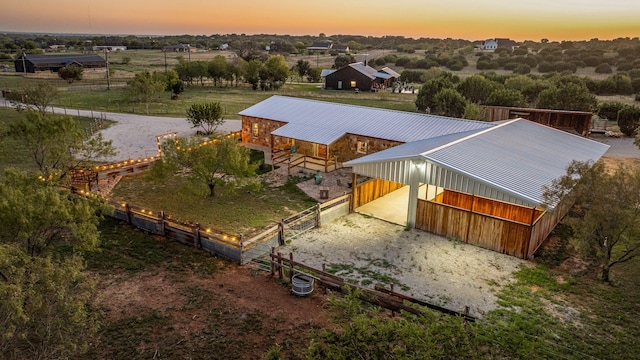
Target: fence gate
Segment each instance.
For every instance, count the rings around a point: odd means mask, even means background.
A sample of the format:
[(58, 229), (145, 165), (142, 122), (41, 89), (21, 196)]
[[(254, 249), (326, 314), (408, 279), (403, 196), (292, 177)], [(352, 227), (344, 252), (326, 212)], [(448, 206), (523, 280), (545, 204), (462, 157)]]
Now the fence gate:
[(312, 207), (290, 217), (283, 220), (282, 223), (284, 235), (284, 239), (291, 239), (307, 231), (317, 227), (318, 223), (319, 213), (318, 214), (319, 207)]

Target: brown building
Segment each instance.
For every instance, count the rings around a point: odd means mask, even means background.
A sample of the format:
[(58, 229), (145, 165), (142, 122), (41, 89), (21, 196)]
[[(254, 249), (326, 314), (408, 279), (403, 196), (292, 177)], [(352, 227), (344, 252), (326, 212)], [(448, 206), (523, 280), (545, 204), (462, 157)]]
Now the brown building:
[(400, 77), (400, 74), (387, 67), (379, 71), (369, 66), (362, 62), (356, 62), (348, 65), (338, 70), (332, 71), (325, 71), (324, 82), (325, 89), (338, 90), (349, 90), (370, 91), (391, 87), (396, 80)]

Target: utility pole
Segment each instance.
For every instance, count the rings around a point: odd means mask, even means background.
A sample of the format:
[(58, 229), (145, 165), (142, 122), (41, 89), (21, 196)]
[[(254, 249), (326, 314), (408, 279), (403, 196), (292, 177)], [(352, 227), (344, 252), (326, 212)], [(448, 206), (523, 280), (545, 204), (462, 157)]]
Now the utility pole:
[(107, 52), (107, 48), (104, 48), (104, 53), (106, 65), (106, 69), (107, 85), (107, 89), (110, 90), (110, 80), (109, 65)]
[(165, 74), (167, 71), (167, 54), (166, 50), (162, 51), (164, 52), (164, 62)]
[(24, 49), (21, 49), (22, 53), (22, 58), (23, 72), (26, 77), (26, 73), (25, 58), (25, 54)]

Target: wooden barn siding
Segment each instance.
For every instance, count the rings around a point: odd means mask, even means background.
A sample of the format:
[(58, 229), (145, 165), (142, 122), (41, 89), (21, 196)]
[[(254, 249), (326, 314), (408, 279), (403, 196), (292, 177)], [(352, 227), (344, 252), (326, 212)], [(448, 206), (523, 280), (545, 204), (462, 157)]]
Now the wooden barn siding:
[(356, 86), (359, 90), (368, 91), (372, 89), (373, 80), (364, 74), (348, 66), (331, 73), (325, 77), (325, 88), (328, 89), (338, 90), (338, 82), (342, 80), (342, 90), (353, 90), (350, 84), (352, 80), (356, 80)]
[(419, 199), (417, 209), (416, 228), (443, 236), (457, 238), (467, 243), (494, 251), (526, 259), (531, 230), (531, 226), (512, 222), (483, 214), (473, 213), (468, 210), (457, 208), (447, 205)]
[(468, 210), (473, 210), (473, 212), (481, 213), (522, 223), (530, 224), (542, 215), (542, 211), (529, 208), (514, 204), (471, 195), (445, 189), (442, 195), (442, 199), (436, 201), (449, 205)]
[[(280, 127), (286, 124), (285, 122), (259, 118), (244, 116), (242, 118), (242, 143), (249, 143), (261, 146), (271, 147), (271, 133)], [(252, 133), (252, 124), (258, 122), (259, 130), (259, 137), (254, 137)]]
[(571, 208), (574, 202), (573, 197), (569, 193), (556, 207), (553, 211), (548, 211), (533, 225), (529, 248), (526, 256), (529, 257), (534, 254), (539, 247), (547, 238), (556, 226), (563, 218)]
[(371, 179), (361, 184), (357, 184), (354, 190), (353, 203), (352, 210), (388, 194), (406, 185), (403, 184), (380, 179)]
[(486, 121), (495, 121), (519, 118), (523, 118), (537, 123), (549, 126), (566, 131), (574, 131), (585, 136), (589, 134), (591, 127), (592, 114), (588, 113), (551, 111), (540, 109), (530, 109), (487, 106), (483, 109)]

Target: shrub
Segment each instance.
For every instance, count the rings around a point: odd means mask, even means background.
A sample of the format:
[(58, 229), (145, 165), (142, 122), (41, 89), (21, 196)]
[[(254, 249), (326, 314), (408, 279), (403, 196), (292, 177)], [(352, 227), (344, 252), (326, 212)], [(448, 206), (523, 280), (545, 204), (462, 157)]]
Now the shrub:
[(597, 110), (597, 114), (599, 117), (614, 121), (617, 121), (618, 113), (625, 105), (620, 102), (605, 102), (599, 104)]
[(560, 72), (569, 72), (574, 73), (577, 71), (577, 67), (573, 64), (569, 62), (558, 62), (554, 64), (555, 71)]
[(421, 59), (416, 62), (416, 67), (422, 69), (428, 69), (434, 67), (439, 67), (439, 63), (431, 59)]
[(522, 65), (518, 65), (514, 70), (513, 68), (513, 73), (518, 74), (529, 74), (531, 71), (531, 67), (528, 65), (524, 64)]
[(375, 60), (375, 65), (380, 66), (384, 66), (386, 63), (385, 58), (378, 58), (376, 59)]
[(595, 72), (597, 73), (606, 74), (612, 73), (612, 69), (610, 65), (607, 63), (601, 63), (595, 68)]
[(411, 61), (411, 59), (407, 57), (400, 57), (402, 58), (398, 58), (395, 62), (395, 66), (402, 67), (403, 67)]
[(455, 60), (451, 62), (446, 66), (451, 70), (454, 71), (459, 71), (463, 69), (465, 67), (463, 63), (458, 60)]
[(525, 102), (523, 94), (516, 90), (510, 89), (499, 89), (492, 92), (486, 101), (487, 105), (497, 106), (501, 106), (518, 107), (525, 106)]
[(547, 61), (544, 61), (538, 64), (538, 71), (542, 73), (549, 73), (555, 71), (555, 67), (554, 64)]
[(618, 125), (621, 132), (627, 136), (633, 136), (635, 133), (640, 123), (640, 108), (635, 106), (631, 106), (625, 105), (618, 113)]

